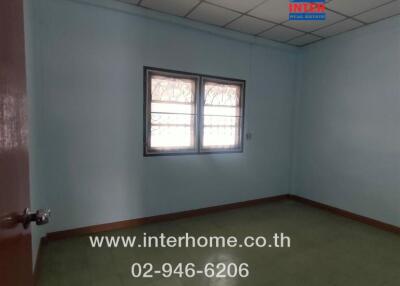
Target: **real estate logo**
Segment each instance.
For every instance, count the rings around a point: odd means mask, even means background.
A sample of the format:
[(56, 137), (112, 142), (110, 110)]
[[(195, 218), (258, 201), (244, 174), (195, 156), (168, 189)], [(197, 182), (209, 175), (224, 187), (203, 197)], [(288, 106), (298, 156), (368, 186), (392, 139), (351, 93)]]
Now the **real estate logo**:
[(326, 19), (326, 13), (325, 0), (290, 0), (290, 3), (288, 4), (289, 12), (289, 21), (322, 21)]

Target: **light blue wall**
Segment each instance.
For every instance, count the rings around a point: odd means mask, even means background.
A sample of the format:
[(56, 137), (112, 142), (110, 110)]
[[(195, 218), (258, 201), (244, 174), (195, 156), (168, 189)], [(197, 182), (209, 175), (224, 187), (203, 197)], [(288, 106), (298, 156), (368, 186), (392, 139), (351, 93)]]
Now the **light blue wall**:
[[(27, 55), (31, 126), (31, 195), (33, 208), (52, 207), (53, 213), (52, 222), (43, 228), (33, 228), (34, 256), (39, 238), (47, 232), (229, 203), (292, 192), (302, 196), (400, 226), (400, 123), (400, 62), (399, 16), (310, 46), (302, 50), (281, 45), (155, 13), (113, 1), (26, 0)], [(245, 153), (239, 154), (143, 158), (142, 151), (143, 65), (247, 79), (245, 130), (253, 134), (253, 139), (245, 142)], [(106, 5), (109, 9), (78, 3), (81, 1)]]
[(294, 192), (299, 195), (389, 223), (400, 226), (400, 16), (308, 46), (302, 52), (301, 86), (296, 111), (296, 150)]
[[(215, 33), (204, 31), (108, 9), (62, 0), (36, 0), (29, 7), (31, 36), (28, 55), (31, 59), (30, 80), (35, 82), (30, 89), (32, 122), (31, 157), (33, 208), (50, 207), (53, 212), (51, 223), (39, 232), (34, 231), (34, 244), (42, 233), (211, 206), (289, 193), (290, 188), (291, 146), (293, 103), (295, 88), (295, 69), (297, 49), (271, 43), (257, 44), (236, 40), (224, 36), (218, 29)], [(143, 69), (144, 65), (243, 79), (247, 81), (245, 130), (253, 134), (252, 141), (245, 141), (245, 152), (241, 154), (206, 155), (144, 158), (142, 154), (142, 139)], [(243, 36), (234, 34), (239, 39)]]

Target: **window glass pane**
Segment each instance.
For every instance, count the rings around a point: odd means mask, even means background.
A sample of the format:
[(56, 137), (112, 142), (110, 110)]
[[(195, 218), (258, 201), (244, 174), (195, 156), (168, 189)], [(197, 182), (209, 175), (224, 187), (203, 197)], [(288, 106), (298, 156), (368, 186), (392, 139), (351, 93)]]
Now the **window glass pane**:
[(240, 92), (240, 86), (227, 84), (223, 84), (211, 82), (205, 82), (205, 105), (222, 106), (239, 106)]
[(202, 147), (205, 149), (218, 149), (220, 150), (238, 148), (240, 143), (241, 113), (240, 99), (241, 93), (241, 86), (237, 85), (206, 81), (204, 86), (203, 115), (203, 128)]
[(164, 149), (166, 150), (185, 149), (190, 147), (194, 145), (193, 142), (193, 129), (188, 126), (172, 126), (152, 125), (151, 130), (151, 146), (154, 148)]
[(239, 108), (234, 107), (230, 107), (212, 106), (204, 106), (204, 115), (212, 115), (231, 116), (235, 116), (239, 115)]
[(237, 143), (237, 128), (235, 127), (221, 127), (223, 126), (215, 127), (206, 127), (205, 125), (204, 129), (203, 138), (203, 147), (215, 147), (219, 148), (223, 147), (230, 148), (234, 147)]
[(185, 125), (190, 126), (194, 124), (194, 116), (192, 115), (172, 114), (166, 114), (152, 113), (151, 116), (151, 124), (160, 125)]
[(168, 151), (190, 149), (194, 150), (195, 144), (196, 109), (195, 106), (196, 82), (194, 79), (190, 79), (178, 77), (152, 74), (151, 79), (150, 108), (150, 132), (148, 140), (151, 149), (161, 151)]
[(190, 103), (194, 103), (195, 87), (195, 81), (190, 79), (177, 78), (155, 75), (153, 75), (151, 81), (151, 91), (152, 101), (164, 101), (171, 102)]
[(166, 113), (172, 113), (193, 114), (194, 112), (194, 104), (185, 104), (165, 103), (156, 103), (152, 102), (151, 105), (151, 111), (153, 112)]
[(239, 118), (237, 117), (217, 116), (204, 116), (204, 126), (233, 126), (231, 127), (239, 126)]

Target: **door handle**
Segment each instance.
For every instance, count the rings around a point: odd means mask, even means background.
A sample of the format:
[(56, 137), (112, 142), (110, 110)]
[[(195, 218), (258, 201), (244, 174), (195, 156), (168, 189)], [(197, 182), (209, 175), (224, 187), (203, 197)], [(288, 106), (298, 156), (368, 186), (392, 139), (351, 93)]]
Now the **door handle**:
[(28, 208), (26, 208), (22, 217), (22, 223), (25, 229), (28, 228), (31, 222), (35, 222), (37, 226), (38, 225), (43, 225), (48, 223), (50, 218), (51, 210), (49, 209), (40, 209), (35, 212), (32, 211)]

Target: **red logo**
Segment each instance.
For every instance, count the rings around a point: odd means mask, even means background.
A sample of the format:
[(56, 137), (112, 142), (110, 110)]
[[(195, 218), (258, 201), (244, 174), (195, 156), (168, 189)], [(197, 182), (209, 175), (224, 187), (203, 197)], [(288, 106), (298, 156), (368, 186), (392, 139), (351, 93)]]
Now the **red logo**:
[(289, 13), (324, 13), (326, 10), (325, 4), (321, 3), (289, 3)]

